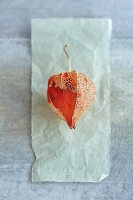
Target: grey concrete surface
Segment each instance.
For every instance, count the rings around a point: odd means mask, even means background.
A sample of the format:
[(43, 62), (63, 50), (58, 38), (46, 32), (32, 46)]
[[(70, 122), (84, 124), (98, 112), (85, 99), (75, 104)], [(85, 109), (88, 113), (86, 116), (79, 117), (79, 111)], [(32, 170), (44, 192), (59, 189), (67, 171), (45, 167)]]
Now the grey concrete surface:
[[(133, 42), (132, 11), (133, 3), (131, 0), (107, 1), (102, 0), (98, 1), (86, 1), (88, 0), (78, 1), (53, 0), (45, 1), (17, 0), (13, 1), (9, 0), (1, 0), (0, 3), (0, 88), (0, 200), (36, 200), (120, 200), (133, 200), (133, 90)], [(99, 183), (31, 183), (31, 167), (34, 160), (34, 154), (31, 147), (31, 90), (30, 86), (31, 78), (31, 57), (30, 34), (30, 19), (33, 17), (55, 17), (59, 17), (63, 16), (86, 17), (112, 17), (113, 21), (113, 38), (111, 42), (111, 144), (111, 175)]]
[(0, 37), (26, 37), (30, 38), (30, 24), (31, 18), (46, 17), (103, 17), (112, 18), (114, 31), (113, 32), (113, 37), (122, 38), (132, 38), (133, 36), (132, 26), (133, 26), (133, 16), (132, 12), (133, 8), (133, 0), (118, 0), (120, 1), (114, 0), (12, 0), (14, 1), (8, 0), (0, 0)]

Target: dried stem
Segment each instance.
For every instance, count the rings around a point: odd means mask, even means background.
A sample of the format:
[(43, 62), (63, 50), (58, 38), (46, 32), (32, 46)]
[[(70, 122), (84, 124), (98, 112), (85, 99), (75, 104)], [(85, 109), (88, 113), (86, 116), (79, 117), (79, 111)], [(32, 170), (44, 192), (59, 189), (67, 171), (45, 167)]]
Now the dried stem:
[(69, 72), (71, 72), (72, 68), (71, 70), (71, 60), (68, 54), (66, 48), (67, 50), (68, 44), (65, 44), (64, 47), (64, 51), (67, 57), (68, 61), (69, 68)]

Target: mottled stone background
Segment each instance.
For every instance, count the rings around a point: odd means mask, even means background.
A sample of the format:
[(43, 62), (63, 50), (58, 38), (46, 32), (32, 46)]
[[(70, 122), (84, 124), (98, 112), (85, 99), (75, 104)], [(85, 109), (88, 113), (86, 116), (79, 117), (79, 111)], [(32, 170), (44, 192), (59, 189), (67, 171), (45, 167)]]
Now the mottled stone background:
[[(108, 1), (104, 0), (81, 0), (46, 0), (13, 0), (1, 0), (0, 3), (0, 200), (36, 200), (120, 200), (129, 200), (133, 199), (133, 138), (132, 134), (133, 130), (133, 40), (133, 0), (112, 0)], [(31, 78), (31, 52), (30, 37), (31, 33), (30, 24), (31, 19), (36, 17), (110, 17), (113, 21), (113, 32), (111, 44), (111, 143), (111, 160), (112, 166), (110, 176), (101, 182), (97, 183), (31, 183), (31, 167), (34, 160), (34, 154), (31, 147), (31, 90), (30, 86)]]

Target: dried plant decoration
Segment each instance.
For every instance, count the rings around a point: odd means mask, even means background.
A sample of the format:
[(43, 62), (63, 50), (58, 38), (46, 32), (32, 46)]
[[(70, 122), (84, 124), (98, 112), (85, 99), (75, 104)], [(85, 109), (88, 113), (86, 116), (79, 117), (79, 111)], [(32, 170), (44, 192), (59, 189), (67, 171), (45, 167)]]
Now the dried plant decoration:
[(92, 104), (92, 103), (95, 99), (96, 95), (96, 89), (94, 84), (85, 74), (76, 72), (71, 70), (71, 60), (66, 50), (68, 46), (66, 43), (64, 46), (64, 51), (67, 57), (68, 61), (69, 68), (69, 72), (63, 72), (59, 74), (53, 75), (49, 78), (48, 82), (48, 86), (47, 93), (48, 102), (53, 110), (57, 113), (60, 118), (66, 121), (70, 129), (75, 128), (75, 125), (77, 121), (83, 114)]

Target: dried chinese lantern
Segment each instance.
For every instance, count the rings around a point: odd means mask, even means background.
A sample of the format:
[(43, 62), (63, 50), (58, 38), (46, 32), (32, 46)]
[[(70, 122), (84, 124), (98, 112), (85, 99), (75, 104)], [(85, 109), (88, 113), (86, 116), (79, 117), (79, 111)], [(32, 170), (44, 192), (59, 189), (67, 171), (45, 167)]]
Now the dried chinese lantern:
[(71, 71), (71, 61), (67, 52), (66, 49), (69, 45), (64, 45), (64, 51), (68, 59), (69, 67), (69, 72), (63, 72), (59, 74), (53, 75), (49, 78), (48, 83), (47, 95), (48, 101), (52, 109), (57, 113), (59, 117), (66, 121), (70, 129), (75, 128), (75, 125), (77, 121), (82, 115), (91, 105), (95, 98), (96, 94), (96, 90), (95, 86), (91, 80), (84, 74), (80, 73), (78, 73), (75, 71)]

